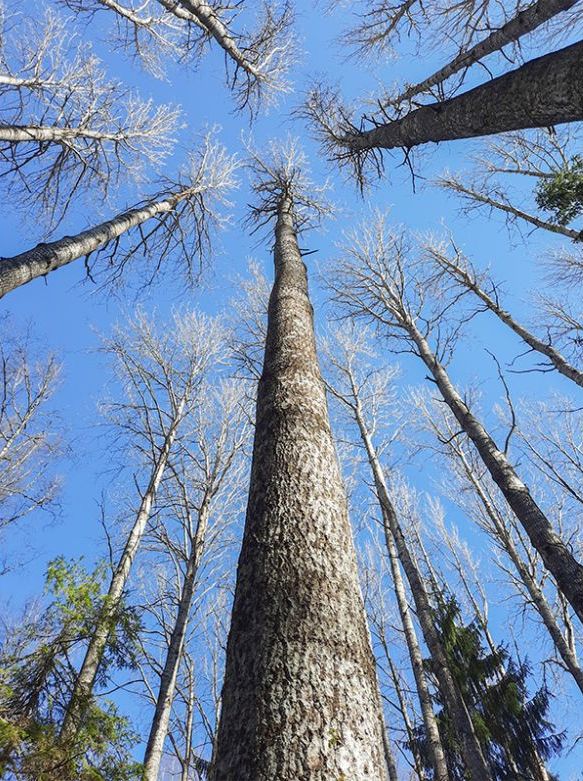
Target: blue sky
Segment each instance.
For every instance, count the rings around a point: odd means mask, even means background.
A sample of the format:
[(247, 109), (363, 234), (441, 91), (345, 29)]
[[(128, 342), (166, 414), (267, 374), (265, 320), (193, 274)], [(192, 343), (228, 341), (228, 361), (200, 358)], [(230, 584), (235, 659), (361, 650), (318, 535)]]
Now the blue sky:
[[(267, 140), (291, 134), (299, 136), (310, 160), (314, 180), (330, 179), (338, 216), (302, 238), (302, 245), (319, 251), (308, 258), (317, 327), (323, 331), (329, 312), (317, 273), (335, 253), (334, 243), (345, 228), (355, 225), (371, 206), (390, 209), (393, 220), (417, 231), (438, 230), (445, 223), (478, 266), (491, 265), (498, 278), (505, 281), (508, 307), (525, 319), (531, 316), (530, 290), (544, 287), (538, 259), (546, 247), (559, 243), (560, 238), (532, 235), (525, 244), (514, 235), (512, 243), (501, 217), (478, 213), (470, 219), (459, 214), (455, 199), (419, 180), (414, 194), (409, 170), (398, 153), (386, 158), (386, 177), (362, 199), (353, 184), (323, 161), (304, 124), (289, 114), (313, 79), (320, 76), (338, 83), (348, 98), (374, 89), (376, 83), (409, 82), (428, 73), (447, 56), (439, 50), (417, 55), (405, 42), (402, 58), (381, 63), (348, 57), (336, 40), (349, 21), (349, 9), (338, 8), (333, 15), (305, 0), (298, 2), (297, 26), (302, 54), (290, 75), (296, 90), (250, 127), (246, 115), (235, 114), (224, 80), (223, 56), (214, 48), (194, 71), (172, 64), (166, 81), (156, 81), (121, 53), (108, 49), (111, 14), (97, 14), (90, 24), (76, 23), (80, 35), (90, 38), (110, 73), (157, 101), (181, 104), (186, 126), (180, 133), (176, 154), (164, 166), (169, 174), (179, 163), (193, 138), (210, 126), (221, 125), (221, 138), (230, 151), (242, 153), (241, 134), (251, 132), (259, 149)], [(109, 461), (95, 427), (96, 407), (108, 378), (106, 364), (95, 353), (99, 336), (130, 312), (135, 301), (96, 292), (85, 276), (81, 261), (24, 287), (2, 300), (0, 308), (11, 313), (17, 328), (30, 321), (40, 342), (62, 358), (64, 379), (54, 402), (72, 444), (72, 457), (60, 467), (66, 479), (59, 522), (49, 524), (41, 518), (30, 518), (17, 544), (31, 547), (35, 555), (25, 568), (0, 582), (1, 595), (15, 607), (40, 590), (46, 563), (56, 555), (95, 557), (103, 548), (96, 503), (108, 477), (104, 474)], [(255, 257), (270, 277), (269, 246), (248, 235), (242, 223), (251, 196), (243, 174), (239, 190), (231, 196), (234, 204), (232, 224), (219, 238), (214, 257), (199, 290), (183, 291), (178, 284), (157, 285), (140, 295), (140, 303), (163, 319), (176, 305), (194, 305), (212, 314), (225, 306), (236, 287), (236, 275), (245, 274), (248, 258)], [(503, 363), (517, 354), (517, 343), (487, 316), (475, 321), (451, 369), (457, 382), (477, 384), (482, 392), (484, 409), (502, 397), (494, 365), (483, 349), (490, 345)], [(91, 197), (78, 203), (52, 238), (81, 230), (131, 204), (149, 191), (146, 184), (140, 193), (126, 185), (106, 205)], [(11, 256), (45, 238), (38, 230), (36, 215), (26, 215), (8, 200), (0, 214), (0, 255)], [(428, 181), (446, 168), (458, 171), (469, 165), (469, 156), (479, 144), (465, 141), (430, 148), (415, 157), (416, 170)], [(510, 382), (513, 393), (544, 398), (552, 388), (567, 391), (566, 383), (546, 375), (512, 375)], [(578, 748), (555, 764), (564, 781), (576, 778), (583, 763), (583, 749)], [(402, 360), (403, 386), (423, 382), (424, 372), (412, 359)], [(508, 616), (506, 605), (495, 608), (493, 620), (502, 641)], [(431, 490), (430, 465), (424, 475), (417, 466), (411, 475), (421, 489)], [(561, 719), (576, 719), (581, 707), (573, 698), (565, 714), (561, 705), (557, 712)], [(526, 642), (537, 656), (536, 635), (526, 628)], [(39, 4), (27, 0), (16, 5), (32, 12)]]

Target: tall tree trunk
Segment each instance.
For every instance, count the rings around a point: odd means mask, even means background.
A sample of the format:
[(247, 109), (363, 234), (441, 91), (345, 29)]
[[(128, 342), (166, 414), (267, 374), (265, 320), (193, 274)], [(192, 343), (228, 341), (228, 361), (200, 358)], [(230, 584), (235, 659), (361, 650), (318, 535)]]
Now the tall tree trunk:
[(111, 621), (120, 603), (134, 559), (142, 539), (154, 502), (156, 494), (163, 476), (179, 425), (182, 419), (186, 402), (184, 398), (179, 404), (152, 472), (148, 486), (140, 504), (136, 519), (129, 535), (123, 552), (112, 577), (105, 602), (89, 644), (81, 667), (77, 676), (73, 693), (63, 720), (61, 731), (61, 739), (65, 741), (75, 734), (86, 706), (91, 697), (96, 677), (111, 628)]
[[(412, 593), (418, 619), (435, 668), (435, 673), (444, 703), (453, 721), (462, 746), (463, 761), (472, 781), (491, 781), (492, 777), (490, 769), (484, 756), (468, 710), (450, 672), (445, 654), (435, 626), (433, 613), (422, 576), (412, 556), (402, 530), (394, 507), (389, 496), (383, 470), (362, 413), (360, 403), (356, 400), (354, 412), (373, 475), (375, 487), (382, 513), (386, 545), (391, 559), (397, 553), (402, 564)], [(430, 753), (441, 775), (435, 778), (449, 778), (439, 733), (432, 731), (427, 734), (430, 745)]]
[(268, 328), (263, 371), (258, 390), (256, 426), (250, 492), (228, 645), (220, 722), (211, 775), (212, 781), (295, 781), (309, 778), (384, 781), (387, 775), (383, 746), (383, 723), (374, 662), (358, 580), (355, 552), (347, 514), (346, 499), (329, 422), (326, 395), (317, 360), (306, 272), (297, 244), (292, 207), (287, 195), (281, 194), (275, 231), (275, 281), (269, 303)]
[[(413, 768), (415, 773), (420, 781), (426, 781), (426, 775), (421, 757), (417, 746), (415, 743), (415, 730), (408, 711), (408, 705), (403, 692), (403, 688), (397, 671), (393, 661), (385, 646), (385, 654), (393, 683), (405, 729), (410, 746), (413, 759)], [(394, 781), (391, 777), (390, 781)], [(397, 777), (396, 781), (400, 781)]]
[(153, 718), (144, 756), (143, 781), (157, 781), (173, 703), (178, 672), (182, 656), (191, 606), (196, 582), (196, 578), (205, 541), (209, 512), (208, 501), (205, 500), (199, 513), (196, 532), (191, 542), (191, 549), (183, 584), (176, 618), (169, 644), (162, 674)]
[(412, 111), (401, 119), (379, 125), (368, 131), (343, 133), (336, 138), (338, 144), (356, 153), (372, 149), (410, 148), (426, 143), (484, 136), (520, 129), (544, 127), (583, 120), (583, 42), (579, 42), (560, 50), (530, 61), (518, 68), (449, 100), (431, 104)]
[(446, 371), (432, 352), (425, 338), (410, 319), (403, 323), (417, 347), (419, 355), (431, 373), (444, 399), (463, 430), (474, 444), (482, 460), (527, 534), (533, 546), (539, 553), (546, 567), (554, 577), (558, 586), (570, 603), (578, 617), (583, 623), (583, 567), (575, 558), (564, 540), (557, 534), (504, 453), (499, 450), (491, 436), (465, 403), (453, 385)]
[(66, 236), (54, 242), (39, 244), (35, 247), (11, 258), (0, 258), (0, 298), (16, 288), (66, 265), (77, 259), (84, 257), (113, 241), (131, 229), (158, 215), (172, 211), (178, 202), (193, 192), (192, 187), (161, 200), (151, 202), (142, 207), (134, 208), (121, 213), (109, 220), (72, 236)]
[(484, 39), (465, 51), (461, 51), (453, 60), (430, 76), (419, 83), (409, 86), (395, 98), (389, 101), (390, 105), (397, 106), (407, 100), (421, 93), (429, 91), (433, 87), (441, 84), (455, 74), (508, 45), (517, 41), (525, 35), (533, 31), (559, 13), (569, 9), (579, 0), (537, 0), (499, 28), (493, 31)]

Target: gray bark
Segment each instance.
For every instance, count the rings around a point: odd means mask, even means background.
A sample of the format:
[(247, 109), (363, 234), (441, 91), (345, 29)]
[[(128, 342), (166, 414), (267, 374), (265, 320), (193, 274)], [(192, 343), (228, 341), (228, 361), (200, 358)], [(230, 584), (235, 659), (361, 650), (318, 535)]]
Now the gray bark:
[(441, 267), (468, 289), (472, 291), (485, 305), (492, 312), (527, 344), (534, 350), (545, 356), (560, 373), (583, 388), (583, 373), (567, 361), (560, 352), (538, 338), (513, 318), (511, 314), (502, 308), (497, 301), (485, 292), (471, 275), (464, 269), (440, 255), (436, 260)]
[(497, 509), (493, 506), (463, 453), (456, 451), (456, 455), (460, 460), (468, 480), (474, 489), (481, 502), (487, 516), (491, 522), (502, 545), (512, 562), (532, 601), (533, 606), (539, 614), (567, 670), (571, 674), (583, 695), (583, 671), (580, 667), (574, 650), (567, 641), (560, 628), (554, 613), (543, 592), (532, 575), (528, 566), (521, 557), (503, 521), (499, 516)]
[(518, 68), (449, 100), (431, 104), (412, 111), (401, 119), (379, 125), (369, 131), (345, 133), (338, 137), (337, 143), (355, 153), (373, 149), (411, 148), (425, 143), (484, 136), (514, 130), (551, 126), (583, 119), (583, 42), (578, 42), (563, 49), (530, 61)]
[[(417, 617), (421, 626), (424, 638), (431, 655), (439, 688), (460, 740), (463, 759), (471, 781), (491, 781), (492, 776), (474, 729), (470, 715), (452, 676), (435, 626), (432, 609), (423, 579), (403, 534), (395, 509), (389, 496), (383, 471), (374, 446), (360, 411), (356, 406), (355, 416), (367, 454), (381, 508), (387, 549), (391, 558), (397, 553), (406, 575), (415, 605)], [(436, 772), (436, 778), (449, 779), (440, 738), (436, 724), (427, 735)]]
[(162, 674), (153, 718), (144, 756), (143, 781), (157, 781), (175, 693), (176, 681), (184, 647), (189, 615), (195, 588), (197, 574), (204, 546), (208, 522), (208, 501), (204, 501), (199, 513), (196, 532), (191, 542), (191, 549), (183, 584), (176, 618), (169, 644)]
[(483, 462), (526, 532), (533, 546), (539, 553), (546, 567), (555, 579), (558, 587), (568, 600), (578, 617), (583, 623), (583, 567), (574, 557), (565, 541), (557, 534), (504, 453), (499, 450), (491, 436), (465, 403), (451, 382), (445, 369), (437, 360), (426, 340), (411, 320), (404, 324), (417, 347), (419, 355), (431, 373), (444, 399), (463, 430), (474, 444)]
[(190, 189), (148, 204), (142, 207), (130, 209), (105, 222), (72, 236), (66, 236), (54, 242), (39, 244), (35, 247), (11, 258), (0, 258), (0, 298), (16, 288), (66, 265), (93, 252), (119, 237), (131, 229), (160, 214), (170, 212), (180, 200), (188, 196)]
[(84, 709), (91, 697), (96, 677), (111, 629), (111, 619), (120, 603), (130, 572), (131, 568), (145, 531), (146, 525), (151, 513), (157, 491), (161, 482), (185, 407), (185, 401), (181, 400), (151, 475), (148, 486), (140, 503), (136, 519), (128, 537), (124, 550), (112, 577), (103, 609), (97, 623), (75, 682), (75, 686), (63, 720), (61, 731), (61, 739), (65, 741), (76, 733), (83, 716)]
[[(385, 542), (389, 558), (395, 594), (416, 686), (428, 743), (428, 748), (435, 781), (449, 781), (448, 771), (423, 662), (423, 658), (408, 603), (406, 591), (400, 568), (399, 557), (394, 537), (390, 530), (390, 525), (385, 504), (380, 501), (385, 533)], [(358, 391), (351, 371), (349, 375), (352, 400), (348, 402), (338, 394), (349, 406), (359, 429), (373, 475), (378, 496), (383, 492), (388, 501), (388, 495), (382, 473), (382, 469), (364, 417)]]
[(290, 201), (281, 197), (275, 234), (275, 281), (269, 303), (268, 328), (263, 373), (259, 383), (251, 485), (228, 645), (220, 722), (210, 778), (214, 781), (385, 781), (387, 774), (383, 745), (384, 730), (374, 662), (357, 575), (355, 552), (347, 514), (346, 499), (330, 428), (325, 390), (316, 355), (312, 308), (309, 300), (306, 271), (298, 247)]
[(440, 84), (460, 71), (469, 67), (492, 53), (501, 49), (509, 44), (517, 41), (523, 36), (533, 31), (559, 13), (569, 9), (579, 0), (539, 0), (526, 8), (505, 24), (468, 50), (460, 52), (452, 61), (421, 82), (408, 87), (399, 95), (390, 101), (390, 105), (397, 105)]

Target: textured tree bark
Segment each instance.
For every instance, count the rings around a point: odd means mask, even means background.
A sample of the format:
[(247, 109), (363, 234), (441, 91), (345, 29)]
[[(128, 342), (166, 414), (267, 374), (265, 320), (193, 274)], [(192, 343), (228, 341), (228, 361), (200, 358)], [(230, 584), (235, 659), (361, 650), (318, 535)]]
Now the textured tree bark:
[(86, 256), (117, 238), (129, 230), (160, 214), (170, 212), (182, 198), (187, 197), (190, 191), (186, 191), (148, 204), (143, 207), (128, 210), (107, 221), (73, 236), (66, 236), (54, 242), (42, 243), (31, 249), (11, 258), (0, 258), (0, 298), (16, 288), (66, 265), (73, 261)]
[(157, 781), (174, 698), (177, 676), (183, 651), (189, 615), (195, 588), (197, 574), (204, 546), (208, 522), (209, 509), (207, 500), (203, 504), (199, 513), (196, 532), (191, 543), (191, 549), (183, 584), (178, 610), (169, 645), (160, 681), (155, 710), (145, 751), (143, 765), (143, 781)]
[(312, 309), (308, 295), (306, 271), (298, 248), (291, 203), (282, 195), (278, 211), (275, 247), (275, 281), (269, 304), (268, 329), (263, 370), (258, 390), (256, 427), (250, 492), (228, 645), (221, 716), (210, 778), (214, 781), (384, 781), (387, 776), (383, 745), (384, 730), (374, 664), (358, 580), (355, 553), (347, 513), (346, 500), (330, 428), (326, 396), (316, 356)]
[(398, 96), (390, 101), (390, 105), (397, 105), (440, 84), (460, 71), (483, 59), (490, 54), (501, 49), (509, 44), (517, 41), (523, 36), (533, 31), (559, 13), (568, 9), (575, 5), (578, 0), (539, 0), (526, 8), (505, 24), (468, 50), (460, 52), (452, 61), (421, 82), (408, 87)]
[(175, 416), (170, 426), (160, 453), (153, 469), (147, 489), (141, 501), (135, 522), (129, 535), (122, 555), (113, 574), (104, 606), (90, 641), (75, 683), (75, 687), (64, 717), (60, 736), (64, 742), (75, 734), (87, 703), (91, 696), (99, 667), (111, 628), (111, 619), (122, 597), (134, 559), (142, 539), (152, 508), (158, 488), (162, 479), (184, 410), (186, 400), (181, 400)]
[[(467, 708), (451, 674), (434, 622), (432, 610), (423, 579), (403, 534), (394, 506), (389, 496), (383, 471), (358, 403), (354, 409), (356, 419), (367, 454), (382, 512), (386, 546), (392, 561), (397, 554), (405, 572), (412, 594), (418, 619), (435, 668), (435, 673), (443, 700), (451, 717), (460, 740), (463, 759), (471, 781), (492, 781), (492, 775), (483, 753)], [(423, 707), (424, 725), (430, 724), (427, 734), (437, 779), (449, 779), (443, 750), (432, 707), (429, 701), (428, 713)]]
[(514, 319), (511, 314), (502, 308), (497, 301), (485, 292), (466, 270), (440, 255), (437, 261), (441, 267), (468, 289), (472, 291), (487, 307), (492, 312), (527, 344), (534, 350), (545, 356), (559, 372), (583, 388), (583, 373), (567, 361), (561, 353), (548, 344), (539, 339), (527, 329)]
[(401, 119), (380, 125), (368, 131), (344, 133), (337, 142), (355, 153), (372, 149), (411, 148), (424, 143), (484, 136), (514, 130), (551, 126), (583, 119), (583, 42), (579, 42), (560, 50), (530, 61), (518, 68), (449, 100), (428, 105), (410, 112)]
[(465, 403), (451, 382), (445, 369), (437, 360), (424, 337), (411, 320), (404, 324), (417, 347), (421, 358), (431, 373), (444, 399), (463, 430), (474, 444), (483, 462), (526, 532), (533, 546), (539, 553), (546, 567), (553, 576), (559, 589), (566, 597), (579, 619), (583, 623), (583, 566), (575, 558), (562, 538), (557, 534), (504, 453), (499, 450), (491, 436)]

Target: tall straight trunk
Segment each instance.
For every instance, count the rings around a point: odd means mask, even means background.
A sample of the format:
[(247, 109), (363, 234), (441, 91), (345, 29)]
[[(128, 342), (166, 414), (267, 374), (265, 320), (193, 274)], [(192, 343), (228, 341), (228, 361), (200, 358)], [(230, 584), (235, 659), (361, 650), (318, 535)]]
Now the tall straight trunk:
[(565, 541), (557, 534), (504, 453), (498, 449), (497, 445), (479, 420), (474, 416), (453, 385), (446, 371), (432, 352), (425, 338), (412, 320), (402, 322), (417, 347), (419, 355), (431, 373), (444, 399), (463, 430), (474, 444), (483, 462), (526, 532), (533, 546), (539, 553), (546, 567), (553, 576), (559, 589), (566, 597), (579, 619), (583, 623), (583, 567), (574, 557)]
[(178, 672), (183, 652), (189, 616), (201, 557), (207, 530), (209, 509), (205, 500), (199, 513), (196, 532), (191, 542), (191, 548), (184, 579), (177, 613), (161, 677), (154, 714), (144, 756), (143, 781), (157, 781), (174, 698)]
[(82, 664), (76, 679), (75, 686), (65, 714), (61, 730), (61, 739), (65, 741), (74, 735), (83, 717), (84, 710), (91, 697), (96, 677), (111, 629), (111, 621), (119, 605), (128, 580), (131, 568), (145, 531), (146, 525), (151, 513), (157, 491), (161, 482), (185, 407), (184, 398), (179, 404), (152, 472), (148, 486), (140, 503), (136, 519), (128, 537), (124, 550), (112, 577), (104, 605), (91, 638)]
[(401, 119), (378, 125), (369, 131), (343, 133), (336, 142), (354, 153), (373, 149), (411, 148), (426, 143), (484, 136), (520, 129), (544, 127), (583, 120), (583, 42), (579, 42), (565, 48), (530, 61), (518, 68), (449, 100), (431, 104), (412, 111)]
[(228, 644), (220, 721), (210, 778), (214, 781), (295, 781), (308, 778), (385, 781), (387, 774), (383, 746), (384, 729), (374, 663), (359, 584), (345, 494), (331, 432), (325, 390), (318, 365), (306, 274), (294, 229), (293, 206), (282, 193), (275, 231), (275, 280), (269, 303), (267, 337), (262, 377), (259, 382), (250, 493)]
[(424, 80), (408, 87), (395, 98), (390, 100), (390, 105), (396, 106), (405, 101), (440, 84), (462, 70), (483, 59), (487, 56), (518, 40), (525, 35), (530, 33), (562, 11), (566, 11), (576, 4), (577, 0), (537, 0), (503, 25), (466, 51), (461, 51), (453, 60)]
[[(402, 688), (401, 682), (393, 661), (390, 655), (385, 648), (385, 653), (396, 695), (399, 703), (399, 707), (413, 758), (413, 768), (415, 773), (420, 781), (426, 781), (426, 775), (418, 748), (415, 742), (415, 733), (414, 726), (409, 715), (408, 706)], [(391, 777), (390, 781), (394, 781)], [(400, 781), (397, 777), (396, 781)]]
[(507, 553), (528, 593), (532, 602), (551, 638), (555, 647), (568, 671), (572, 676), (583, 695), (583, 673), (574, 650), (565, 637), (557, 621), (553, 610), (535, 579), (531, 574), (529, 566), (521, 557), (507, 528), (470, 466), (462, 452), (457, 454), (463, 466), (465, 474), (480, 500), (487, 516), (492, 524), (503, 548)]
[(389, 557), (394, 589), (417, 691), (428, 742), (428, 749), (433, 770), (436, 781), (449, 781), (449, 776), (429, 688), (423, 664), (423, 658), (410, 612), (394, 539), (391, 534), (385, 534), (385, 541)]
[(465, 186), (456, 180), (440, 179), (438, 182), (440, 186), (466, 196), (470, 199), (478, 202), (498, 210), (529, 223), (538, 228), (570, 238), (574, 241), (582, 239), (582, 232), (568, 227), (547, 221), (525, 212), (511, 205), (495, 199)]
[(501, 307), (497, 299), (493, 298), (484, 291), (477, 282), (468, 272), (440, 254), (436, 260), (442, 268), (467, 289), (473, 292), (486, 306), (495, 315), (535, 351), (545, 356), (560, 373), (583, 388), (583, 373), (567, 361), (561, 353), (549, 344), (542, 341), (520, 323), (514, 319), (512, 315)]
[[(460, 740), (463, 759), (471, 781), (491, 781), (492, 776), (475, 731), (470, 714), (449, 669), (445, 653), (435, 626), (434, 616), (422, 576), (406, 541), (387, 488), (383, 470), (362, 413), (358, 399), (353, 409), (372, 472), (376, 491), (381, 508), (386, 545), (391, 560), (397, 554), (405, 572), (412, 594), (418, 619), (435, 668), (435, 673), (443, 701), (454, 724), (456, 732)], [(438, 778), (449, 778), (437, 724), (427, 735), (430, 745), (430, 752)], [(356, 399), (356, 387), (353, 391)]]
[(117, 215), (111, 219), (72, 236), (67, 236), (49, 243), (40, 243), (35, 247), (11, 258), (0, 258), (0, 298), (16, 288), (60, 268), (105, 246), (133, 228), (138, 226), (152, 218), (172, 211), (178, 203), (194, 191), (191, 187), (183, 191), (149, 203), (143, 206), (130, 209)]

